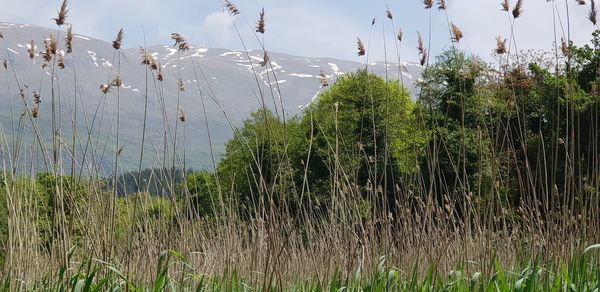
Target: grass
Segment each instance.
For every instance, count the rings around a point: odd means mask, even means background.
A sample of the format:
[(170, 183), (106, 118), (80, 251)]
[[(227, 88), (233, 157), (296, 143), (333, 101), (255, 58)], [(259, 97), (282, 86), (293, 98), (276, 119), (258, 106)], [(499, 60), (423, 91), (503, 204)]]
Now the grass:
[[(344, 112), (344, 103), (334, 102), (329, 112), (305, 111), (301, 117), (287, 117), (278, 78), (264, 46), (269, 16), (261, 9), (255, 28), (232, 1), (223, 1), (242, 44), (246, 47), (239, 24), (244, 22), (254, 34), (263, 56), (261, 64), (255, 64), (249, 50), (244, 51), (255, 78), (259, 112), (253, 117), (265, 126), (250, 130), (235, 123), (224, 109), (200, 62), (192, 59), (195, 83), (183, 85), (182, 69), (178, 69), (177, 78), (164, 77), (159, 63), (144, 47), (140, 48), (140, 65), (145, 69), (144, 116), (139, 163), (135, 195), (119, 197), (117, 188), (125, 176), (118, 172), (121, 163), (134, 164), (119, 157), (123, 147), (139, 150), (122, 141), (120, 102), (120, 67), (109, 72), (97, 100), (84, 100), (74, 86), (60, 82), (70, 68), (77, 81), (76, 66), (62, 68), (71, 48), (67, 33), (67, 55), (60, 55), (60, 32), (68, 18), (68, 2), (64, 1), (55, 20), (59, 33), (45, 41), (44, 63), (39, 81), (31, 75), (19, 78), (10, 61), (5, 70), (11, 93), (20, 94), (23, 103), (11, 103), (11, 128), (0, 127), (2, 159), (2, 195), (7, 209), (2, 225), (4, 267), (0, 276), (5, 290), (100, 291), (224, 290), (229, 291), (433, 291), (600, 291), (599, 227), (600, 185), (598, 166), (584, 161), (598, 161), (598, 103), (583, 115), (575, 95), (582, 93), (571, 70), (570, 48), (565, 48), (565, 69), (556, 62), (556, 74), (527, 75), (523, 66), (527, 56), (516, 52), (515, 19), (525, 17), (523, 0), (518, 0), (511, 11), (509, 0), (501, 3), (509, 18), (510, 38), (496, 38), (499, 69), (486, 71), (485, 77), (468, 79), (481, 66), (474, 57), (460, 63), (453, 94), (438, 78), (451, 70), (442, 66), (430, 74), (410, 112), (427, 138), (421, 158), (417, 145), (404, 170), (394, 169), (393, 143), (402, 143), (413, 133), (403, 133), (402, 139), (392, 140), (393, 125), (377, 123), (396, 114), (388, 106), (379, 116), (375, 81), (370, 80), (360, 88), (362, 112)], [(177, 172), (186, 173), (187, 136), (191, 127), (206, 127), (215, 184), (203, 186), (206, 214), (195, 214), (191, 203), (196, 199), (185, 174), (180, 185), (175, 182)], [(213, 144), (205, 103), (217, 105), (236, 139), (227, 152), (242, 149), (237, 158), (241, 162), (225, 173), (215, 154), (223, 146)], [(391, 101), (390, 82), (401, 82), (402, 29), (398, 35), (390, 7), (384, 13), (391, 22), (399, 69), (398, 80), (383, 81), (384, 105)], [(423, 1), (429, 21), (427, 45), (418, 32), (418, 57), (422, 66), (429, 66), (434, 1)], [(530, 124), (544, 124), (544, 119), (531, 120), (526, 111), (535, 106), (547, 108), (554, 135), (531, 130)], [(445, 1), (438, 1), (447, 21), (454, 50), (467, 41), (469, 31), (449, 21)], [(179, 67), (190, 51), (186, 38), (174, 32)], [(344, 136), (348, 115), (360, 121), (360, 138)], [(322, 70), (319, 79), (324, 96), (337, 85)], [(115, 64), (121, 65), (122, 28), (113, 43)], [(186, 113), (193, 111), (203, 115), (205, 125), (187, 125)], [(357, 38), (357, 56), (369, 56), (372, 34), (366, 44)], [(189, 97), (202, 99), (202, 110), (184, 108)], [(29, 91), (30, 86), (51, 83), (52, 93)], [(293, 136), (299, 118), (309, 130), (303, 136)], [(160, 129), (147, 129), (148, 115), (163, 122)], [(308, 179), (317, 172), (325, 172), (324, 186)], [(142, 182), (143, 161), (156, 166)], [(533, 83), (547, 86), (528, 91), (518, 100), (524, 86)], [(114, 166), (107, 179), (99, 171), (106, 162)], [(162, 196), (149, 196), (149, 189), (158, 182)], [(41, 175), (32, 169), (42, 160), (48, 173)], [(50, 120), (39, 107), (52, 107), (52, 129), (48, 125)], [(171, 95), (177, 97), (177, 106), (171, 109), (164, 100)], [(151, 97), (159, 106), (158, 112), (147, 111)], [(166, 92), (166, 81), (178, 84), (176, 92)], [(475, 124), (469, 109), (481, 104)], [(537, 96), (553, 96), (557, 97), (550, 106)], [(433, 111), (441, 102), (449, 105), (446, 112)], [(39, 94), (52, 97), (48, 104), (39, 102)], [(293, 144), (298, 137), (307, 138), (308, 144)], [(73, 129), (68, 137), (61, 136), (68, 127)], [(517, 64), (510, 62), (512, 47)], [(147, 134), (151, 131), (158, 133), (152, 140)], [(298, 159), (293, 150), (306, 155)], [(308, 169), (319, 162), (321, 169)], [(598, 97), (590, 88), (588, 96)], [(1, 35), (8, 53), (5, 35)]]
[[(256, 282), (241, 275), (236, 271), (227, 272), (220, 276), (200, 274), (181, 253), (173, 250), (165, 251), (158, 258), (157, 269), (152, 281), (147, 283), (135, 283), (120, 268), (95, 259), (86, 260), (75, 270), (70, 273), (62, 269), (55, 275), (50, 275), (54, 280), (47, 279), (33, 284), (13, 287), (20, 290), (82, 291), (180, 291), (184, 290), (207, 291), (346, 291), (597, 291), (600, 287), (600, 269), (598, 258), (591, 254), (596, 253), (600, 246), (591, 246), (580, 255), (563, 264), (550, 263), (545, 265), (538, 257), (507, 269), (495, 260), (490, 267), (483, 267), (473, 262), (464, 263), (449, 270), (447, 274), (439, 274), (435, 263), (427, 264), (425, 274), (418, 273), (420, 268), (418, 263), (411, 267), (399, 268), (388, 265), (384, 257), (380, 257), (375, 267), (371, 270), (357, 270), (349, 274), (344, 274), (337, 268), (327, 277), (316, 277), (288, 282), (276, 277), (265, 283)], [(5, 280), (5, 288), (9, 287)]]

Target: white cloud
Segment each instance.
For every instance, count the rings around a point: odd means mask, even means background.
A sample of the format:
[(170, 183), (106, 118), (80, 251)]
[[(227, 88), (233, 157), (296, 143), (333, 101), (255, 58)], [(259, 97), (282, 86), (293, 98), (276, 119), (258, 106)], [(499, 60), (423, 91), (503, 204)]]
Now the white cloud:
[[(507, 13), (500, 10), (499, 1), (487, 1), (455, 0), (451, 5), (448, 12), (452, 21), (461, 27), (467, 41), (460, 47), (465, 48), (467, 42), (472, 52), (485, 58), (489, 57), (496, 44), (495, 37), (509, 38), (511, 32)], [(525, 1), (522, 15), (514, 23), (514, 32), (518, 50), (534, 49), (539, 50), (553, 50), (554, 34), (553, 13), (555, 13), (557, 39), (560, 43), (561, 36), (567, 37), (566, 9), (564, 1)], [(571, 34), (571, 38), (576, 45), (581, 45), (589, 42), (594, 27), (587, 19), (587, 12), (589, 8), (575, 5), (575, 1), (569, 3)]]
[(230, 44), (234, 37), (233, 25), (230, 16), (226, 13), (221, 11), (211, 13), (205, 17), (200, 27), (200, 32), (201, 36), (205, 38), (205, 41), (216, 46), (220, 46), (225, 47)]
[[(382, 33), (382, 25), (386, 26), (387, 60), (396, 60), (394, 37), (389, 21), (385, 17), (385, 5), (390, 4), (394, 13), (395, 29), (403, 28), (405, 37), (401, 48), (403, 61), (417, 61), (416, 42), (416, 30), (421, 32), (428, 47), (429, 13), (433, 16), (431, 54), (435, 55), (451, 45), (445, 13), (436, 9), (424, 10), (421, 1), (353, 0), (339, 6), (337, 1), (304, 0), (298, 1), (261, 0), (236, 0), (237, 4), (243, 14), (235, 19), (248, 48), (260, 48), (253, 33), (253, 27), (261, 7), (265, 7), (267, 15), (267, 31), (265, 38), (267, 50), (305, 56), (342, 58), (364, 62), (365, 58), (356, 58), (356, 37), (360, 36), (366, 45), (369, 37), (371, 18), (378, 17), (377, 23), (373, 30), (370, 49), (370, 61), (382, 60), (384, 56)], [(219, 9), (219, 1), (172, 0), (168, 1), (140, 0), (106, 0), (102, 1), (71, 1), (69, 18), (75, 32), (111, 41), (121, 25), (126, 31), (124, 47), (135, 47), (144, 43), (144, 31), (149, 45), (170, 44), (169, 34), (173, 32), (182, 33), (192, 45), (233, 49), (241, 49), (242, 45), (233, 29), (229, 15), (221, 11), (208, 13)], [(571, 38), (578, 46), (589, 42), (593, 27), (587, 19), (588, 7), (577, 6), (572, 0), (559, 1), (525, 0), (523, 15), (516, 21), (515, 28), (516, 41), (519, 49), (552, 49), (554, 40), (553, 21), (553, 6), (555, 4), (558, 40), (566, 31), (565, 1), (570, 4)], [(488, 59), (495, 45), (495, 36), (509, 38), (510, 28), (506, 12), (500, 11), (499, 0), (448, 0), (448, 19), (460, 27), (465, 35), (460, 44), (461, 48)], [(7, 1), (3, 7), (3, 21), (34, 24), (55, 28), (51, 18), (55, 16), (61, 0), (22, 0), (18, 1)]]

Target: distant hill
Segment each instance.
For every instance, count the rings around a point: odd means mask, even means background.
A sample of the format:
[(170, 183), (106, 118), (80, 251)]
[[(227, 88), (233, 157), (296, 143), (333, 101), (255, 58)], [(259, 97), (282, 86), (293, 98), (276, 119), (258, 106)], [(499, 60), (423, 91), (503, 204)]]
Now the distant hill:
[[(262, 51), (250, 51), (251, 65), (245, 52), (220, 49), (193, 47), (179, 58), (179, 53), (170, 45), (148, 47), (149, 50), (163, 68), (162, 96), (171, 127), (175, 123), (177, 108), (176, 104), (179, 73), (186, 89), (181, 94), (181, 108), (186, 112), (185, 135), (180, 131), (179, 144), (186, 147), (186, 166), (196, 169), (211, 168), (206, 130), (201, 101), (203, 95), (207, 106), (207, 117), (216, 151), (221, 155), (225, 143), (232, 135), (232, 131), (222, 112), (210, 96), (216, 97), (233, 123), (238, 126), (253, 111), (261, 107), (255, 72), (267, 105), (272, 108), (273, 100), (279, 105), (279, 93), (270, 91), (268, 84), (279, 84), (287, 117), (300, 113), (302, 108), (318, 97), (320, 90), (319, 75), (322, 70), (333, 84), (337, 76), (363, 68), (366, 64), (330, 58), (311, 58), (268, 52), (274, 69), (261, 67)], [(139, 48), (125, 49), (119, 65), (111, 43), (75, 34), (73, 52), (65, 57), (65, 69), (57, 70), (55, 82), (55, 96), (60, 99), (61, 135), (64, 145), (71, 145), (74, 114), (74, 100), (77, 95), (77, 127), (79, 134), (76, 152), (78, 157), (84, 152), (86, 141), (85, 133), (92, 123), (96, 109), (101, 109), (95, 119), (93, 132), (96, 157), (104, 173), (109, 173), (113, 163), (116, 110), (117, 94), (114, 88), (105, 100), (98, 86), (108, 82), (118, 70), (123, 81), (120, 91), (121, 113), (120, 143), (123, 147), (121, 158), (121, 171), (137, 169), (142, 131), (146, 82), (146, 68), (140, 64)], [(0, 22), (0, 28), (9, 49), (0, 49), (0, 61), (6, 60), (14, 66), (18, 85), (9, 64), (8, 70), (0, 69), (0, 124), (12, 149), (12, 133), (23, 126), (25, 139), (33, 139), (34, 133), (30, 121), (24, 116), (19, 124), (19, 117), (25, 111), (18, 87), (26, 88), (27, 100), (31, 105), (33, 89), (41, 94), (42, 101), (37, 122), (49, 148), (51, 144), (51, 77), (50, 68), (43, 69), (40, 52), (44, 51), (43, 40), (57, 30), (31, 25)], [(159, 153), (164, 125), (156, 79), (148, 74), (148, 143), (144, 168), (162, 166), (153, 159)], [(414, 83), (421, 75), (423, 68), (417, 64), (403, 63), (403, 84), (414, 94), (416, 90)], [(382, 62), (369, 63), (369, 70), (385, 76), (385, 64)], [(398, 64), (388, 63), (388, 75), (390, 79), (398, 79)], [(35, 41), (37, 54), (31, 63), (27, 51), (31, 40)], [(59, 50), (64, 50), (64, 31), (59, 38)], [(192, 59), (198, 60), (197, 77), (193, 69)], [(32, 149), (21, 146), (22, 156)], [(198, 91), (197, 80), (203, 92)], [(36, 163), (41, 169), (39, 157)]]

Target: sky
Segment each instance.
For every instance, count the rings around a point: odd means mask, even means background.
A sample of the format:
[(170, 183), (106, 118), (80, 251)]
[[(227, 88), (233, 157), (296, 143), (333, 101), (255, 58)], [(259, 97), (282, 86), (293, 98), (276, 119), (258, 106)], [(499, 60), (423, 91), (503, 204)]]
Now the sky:
[[(500, 9), (500, 0), (447, 0), (447, 11), (425, 10), (421, 0), (293, 0), (232, 0), (241, 12), (234, 20), (242, 35), (243, 43), (249, 48), (259, 48), (259, 44), (252, 32), (261, 9), (266, 10), (266, 32), (264, 39), (267, 49), (271, 51), (309, 57), (330, 57), (365, 62), (356, 55), (356, 38), (360, 37), (368, 48), (370, 60), (397, 59), (394, 37), (400, 28), (405, 34), (399, 49), (402, 61), (417, 61), (417, 30), (421, 33), (433, 57), (451, 45), (448, 23), (454, 23), (462, 30), (464, 37), (458, 45), (461, 49), (490, 61), (492, 52), (496, 45), (495, 37), (508, 38), (511, 32), (508, 14)], [(111, 41), (121, 26), (125, 32), (124, 47), (136, 47), (143, 45), (162, 45), (172, 43), (169, 37), (172, 32), (182, 33), (193, 46), (233, 49), (243, 49), (242, 42), (237, 34), (231, 17), (223, 11), (222, 4), (219, 0), (70, 0), (68, 20), (73, 26), (73, 32), (104, 40)], [(569, 5), (570, 29), (571, 38), (576, 45), (588, 44), (594, 27), (587, 18), (589, 6), (577, 6), (575, 0), (524, 0), (523, 13), (514, 23), (515, 42), (518, 49), (553, 50), (554, 42), (553, 17), (556, 24), (558, 38), (568, 35), (566, 6)], [(55, 26), (51, 18), (55, 17), (62, 0), (4, 0), (0, 14), (0, 21), (32, 24), (49, 27)], [(386, 17), (386, 4), (394, 14), (393, 24)], [(375, 26), (371, 27), (372, 18), (377, 18)], [(431, 36), (429, 22), (431, 18)]]

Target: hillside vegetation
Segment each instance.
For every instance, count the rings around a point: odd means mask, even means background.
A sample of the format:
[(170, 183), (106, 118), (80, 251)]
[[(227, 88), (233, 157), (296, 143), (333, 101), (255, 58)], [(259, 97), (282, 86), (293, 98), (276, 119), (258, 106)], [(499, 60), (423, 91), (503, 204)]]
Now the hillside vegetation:
[[(288, 115), (277, 82), (256, 92), (261, 104), (239, 127), (231, 121), (227, 124), (234, 134), (221, 157), (214, 151), (209, 123), (189, 125), (185, 109), (179, 105), (182, 91), (198, 90), (202, 113), (210, 102), (228, 115), (215, 96), (201, 94), (210, 88), (192, 88), (182, 83), (171, 94), (177, 97), (177, 107), (162, 107), (163, 129), (149, 129), (143, 120), (138, 168), (122, 174), (119, 169), (121, 151), (120, 92), (122, 81), (117, 67), (100, 89), (104, 97), (118, 104), (110, 116), (111, 137), (105, 139), (89, 129), (79, 133), (75, 124), (95, 117), (71, 117), (71, 125), (52, 115), (51, 138), (38, 131), (39, 107), (72, 107), (51, 90), (51, 100), (40, 101), (38, 93), (25, 88), (11, 89), (23, 93), (14, 105), (22, 115), (14, 115), (14, 125), (1, 125), (0, 134), (4, 154), (0, 211), (3, 272), (0, 277), (6, 290), (100, 291), (105, 290), (184, 290), (411, 291), (598, 291), (600, 281), (600, 30), (594, 33), (589, 45), (577, 46), (567, 39), (551, 54), (513, 52), (505, 40), (497, 38), (496, 64), (489, 64), (457, 47), (464, 35), (456, 25), (448, 23), (453, 46), (429, 61), (428, 49), (420, 37), (418, 46), (424, 71), (418, 84), (419, 96), (414, 100), (398, 78), (381, 77), (371, 71), (367, 62), (364, 68), (331, 80), (321, 73), (319, 97), (296, 115)], [(211, 168), (194, 171), (187, 166), (187, 127), (205, 127)], [(46, 40), (42, 58), (52, 84), (61, 80), (55, 72), (62, 69), (63, 55), (57, 52), (58, 41), (51, 37)], [(156, 60), (142, 47), (139, 58), (149, 77), (148, 87), (165, 82)], [(506, 0), (502, 6), (513, 24), (521, 16), (521, 0), (512, 5)], [(181, 59), (189, 53), (189, 44), (181, 34), (171, 34)], [(264, 68), (277, 79), (265, 48), (263, 61), (251, 68)], [(62, 31), (68, 10), (66, 0), (55, 21)], [(161, 130), (162, 139), (160, 143), (146, 141), (146, 132)], [(232, 2), (223, 2), (234, 23), (240, 12)], [(122, 30), (113, 43), (115, 57), (121, 58)], [(257, 36), (266, 32), (264, 10), (255, 29)], [(367, 55), (370, 49), (358, 38), (358, 56)], [(114, 170), (106, 177), (98, 169), (107, 162)], [(34, 172), (33, 161), (44, 161), (44, 171)], [(62, 127), (73, 127), (73, 137), (62, 136)], [(35, 140), (21, 138), (26, 128), (33, 131)], [(15, 79), (7, 62), (2, 74)], [(77, 152), (89, 153), (88, 161), (79, 161)], [(434, 3), (444, 14), (445, 0)], [(151, 161), (154, 168), (142, 169), (143, 161)], [(388, 7), (385, 21), (395, 22)], [(424, 1), (426, 9), (433, 9), (434, 1)], [(401, 33), (393, 41), (402, 46)], [(202, 64), (193, 63), (197, 73)]]

